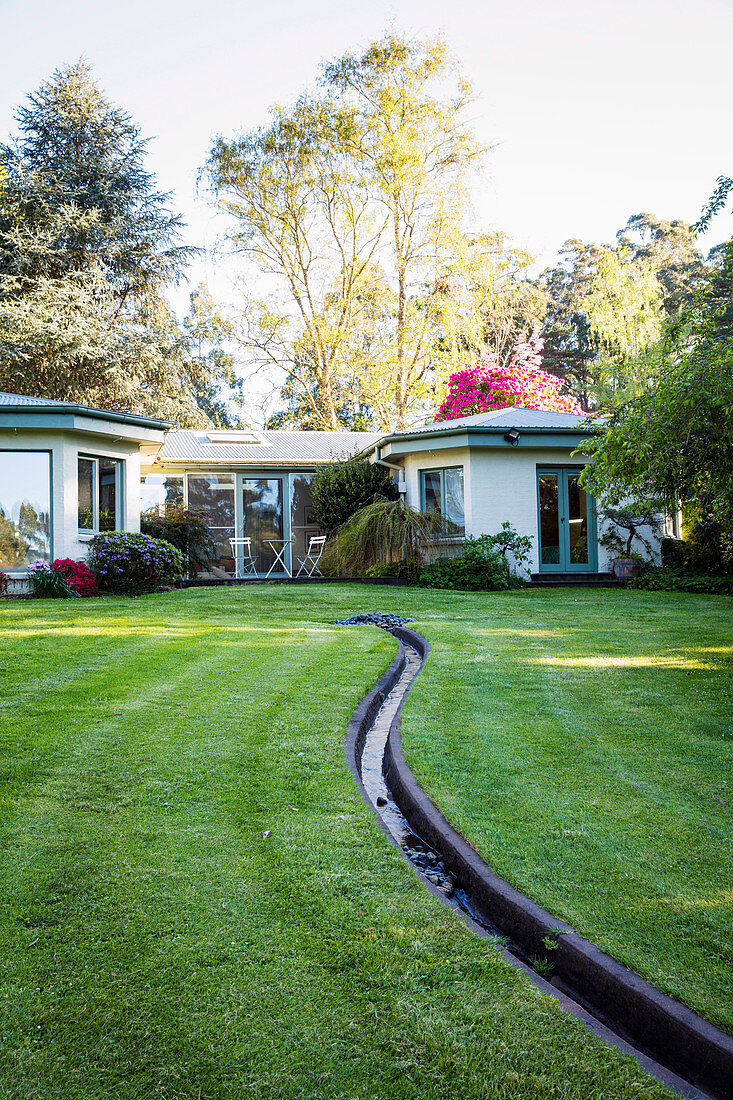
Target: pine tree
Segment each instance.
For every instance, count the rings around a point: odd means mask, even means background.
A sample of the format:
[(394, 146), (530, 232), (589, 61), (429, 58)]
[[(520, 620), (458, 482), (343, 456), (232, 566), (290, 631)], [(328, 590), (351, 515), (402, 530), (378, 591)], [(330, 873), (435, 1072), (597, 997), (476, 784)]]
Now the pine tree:
[(144, 168), (145, 142), (126, 113), (108, 102), (95, 83), (84, 60), (56, 72), (17, 112), (18, 134), (0, 152), (0, 389), (170, 417), (181, 424), (207, 421), (196, 401), (196, 393), (213, 387), (212, 364), (189, 355), (188, 342), (165, 301), (165, 289), (180, 277), (192, 250), (180, 244), (181, 218), (170, 210), (170, 197), (156, 190), (156, 179)]

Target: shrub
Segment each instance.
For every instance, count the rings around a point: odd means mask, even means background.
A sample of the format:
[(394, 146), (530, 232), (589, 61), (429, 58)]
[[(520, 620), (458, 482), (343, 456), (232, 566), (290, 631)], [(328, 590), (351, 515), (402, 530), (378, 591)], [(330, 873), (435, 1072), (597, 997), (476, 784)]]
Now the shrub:
[(511, 575), (512, 571), (509, 559), (509, 554), (513, 559), (515, 568), (520, 570), (529, 563), (533, 539), (531, 535), (521, 536), (509, 522), (505, 520), (500, 531), (496, 535), (483, 534), (475, 538), (469, 536), (464, 542), (463, 553), (475, 556), (500, 554), (507, 571)]
[(154, 590), (158, 586), (178, 583), (183, 577), (183, 561), (180, 551), (168, 542), (142, 534), (111, 533), (98, 535), (91, 541), (88, 558), (89, 566), (101, 590), (134, 595)]
[(684, 539), (664, 539), (662, 545), (662, 560), (664, 565), (676, 572), (695, 574), (730, 574), (733, 570), (733, 532), (727, 530), (707, 513), (698, 510), (695, 515), (685, 515), (683, 527)]
[(9, 592), (9, 588), (10, 578), (5, 572), (0, 571), (0, 597), (4, 597), (8, 596)]
[(420, 513), (400, 500), (391, 501), (381, 500), (362, 508), (345, 523), (327, 546), (325, 558), (326, 568), (340, 575), (355, 576), (362, 575), (375, 566), (396, 562), (412, 563), (419, 561), (424, 544), (447, 532), (448, 523), (437, 513)]
[[(605, 547), (614, 557), (625, 559), (634, 558), (644, 560), (639, 551), (631, 551), (635, 539), (639, 542), (648, 556), (652, 557), (654, 553), (654, 546), (649, 540), (661, 533), (660, 513), (662, 509), (661, 501), (643, 502), (629, 502), (620, 509), (607, 508), (603, 510), (602, 515), (609, 525), (599, 539), (599, 543)], [(641, 532), (640, 528), (649, 528), (649, 538), (645, 537)]]
[(64, 573), (43, 560), (38, 559), (31, 563), (28, 569), (28, 579), (32, 595), (44, 598), (68, 598), (75, 597), (79, 594), (73, 590), (67, 581)]
[(544, 341), (536, 328), (526, 340), (522, 335), (516, 340), (508, 364), (502, 365), (495, 353), (488, 354), (477, 364), (451, 375), (448, 394), (435, 417), (436, 421), (453, 419), (510, 406), (516, 406), (579, 414), (584, 412), (573, 396), (563, 392), (565, 384), (562, 379), (541, 369)]
[(387, 469), (360, 458), (351, 458), (343, 461), (330, 463), (318, 469), (310, 485), (314, 520), (330, 536), (359, 511), (378, 500), (397, 501), (399, 494), (398, 490)]
[(153, 511), (141, 515), (141, 533), (170, 543), (180, 551), (189, 576), (195, 574), (198, 570), (207, 568), (219, 557), (216, 544), (206, 523), (195, 511), (184, 509), (174, 504), (167, 504), (163, 515)]
[(80, 596), (93, 596), (98, 594), (98, 587), (93, 574), (85, 563), (69, 559), (56, 559), (51, 564), (51, 569), (61, 574), (73, 592)]
[(677, 573), (669, 570), (649, 567), (639, 576), (630, 580), (627, 584), (629, 588), (641, 589), (729, 595), (733, 594), (733, 575), (694, 574)]
[(496, 535), (469, 536), (464, 541), (462, 553), (459, 557), (438, 559), (435, 563), (423, 569), (417, 582), (418, 586), (448, 589), (497, 591), (520, 586), (526, 582), (510, 569), (506, 553), (512, 552), (517, 565), (525, 564), (528, 560), (532, 540), (530, 536), (520, 536), (508, 523), (504, 523), (501, 531)]

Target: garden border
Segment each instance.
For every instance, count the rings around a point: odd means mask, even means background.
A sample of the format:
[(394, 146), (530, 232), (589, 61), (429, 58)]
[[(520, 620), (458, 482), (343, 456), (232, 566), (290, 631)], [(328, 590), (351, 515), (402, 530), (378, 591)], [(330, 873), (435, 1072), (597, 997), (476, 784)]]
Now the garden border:
[[(619, 1036), (718, 1100), (733, 1100), (733, 1038), (700, 1017), (603, 952), (568, 925), (552, 915), (496, 875), (468, 842), (453, 828), (417, 782), (404, 757), (401, 739), (401, 703), (391, 725), (384, 758), (384, 773), (389, 789), (411, 828), (432, 845), (448, 863), (470, 895), (478, 913), (507, 935), (525, 959), (541, 960), (553, 968), (552, 991), (576, 1001)], [(416, 649), (424, 663), (430, 648), (426, 638), (402, 626), (391, 631), (400, 644), (396, 659), (354, 713), (348, 727), (345, 749), (350, 769), (364, 794), (358, 764), (365, 736), (383, 700), (400, 677), (406, 661), (402, 641)], [(551, 951), (545, 941), (558, 944)]]

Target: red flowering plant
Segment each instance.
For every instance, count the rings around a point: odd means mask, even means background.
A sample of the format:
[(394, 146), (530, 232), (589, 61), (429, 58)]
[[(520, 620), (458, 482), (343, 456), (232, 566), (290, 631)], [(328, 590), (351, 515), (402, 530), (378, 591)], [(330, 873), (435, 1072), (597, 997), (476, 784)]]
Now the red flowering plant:
[(66, 558), (68, 559), (55, 559), (51, 564), (51, 568), (61, 574), (70, 588), (80, 596), (93, 596), (98, 595), (98, 587), (94, 575), (85, 563)]
[(511, 406), (548, 410), (566, 413), (583, 414), (583, 409), (572, 395), (562, 392), (563, 380), (541, 369), (544, 341), (536, 328), (527, 339), (519, 338), (515, 343), (508, 365), (502, 366), (495, 355), (490, 354), (476, 365), (451, 375), (448, 395), (438, 411), (434, 421), (450, 420)]

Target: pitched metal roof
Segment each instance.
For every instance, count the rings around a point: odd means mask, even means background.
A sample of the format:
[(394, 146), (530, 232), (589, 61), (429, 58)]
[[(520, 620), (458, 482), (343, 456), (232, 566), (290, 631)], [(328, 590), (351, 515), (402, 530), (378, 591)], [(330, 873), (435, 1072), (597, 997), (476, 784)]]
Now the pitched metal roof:
[(0, 392), (0, 406), (9, 406), (13, 407), (20, 406), (56, 406), (63, 405), (66, 403), (46, 399), (8, 393)]
[(513, 427), (520, 429), (577, 429), (585, 425), (588, 414), (574, 414), (512, 406), (460, 418), (422, 425), (394, 432), (394, 436), (408, 436), (470, 428), (489, 428), (506, 429)]
[(169, 425), (169, 421), (128, 412), (100, 409), (71, 402), (0, 392), (0, 411), (5, 413), (17, 411), (22, 412), (50, 413), (55, 412), (94, 418), (135, 425), (164, 431)]
[(384, 433), (311, 431), (255, 431), (250, 433), (260, 441), (255, 443), (226, 442), (227, 432), (211, 430), (174, 430), (168, 433), (159, 454), (161, 463), (183, 463), (207, 465), (214, 463), (242, 464), (263, 466), (280, 465), (313, 465), (353, 455), (375, 443)]

